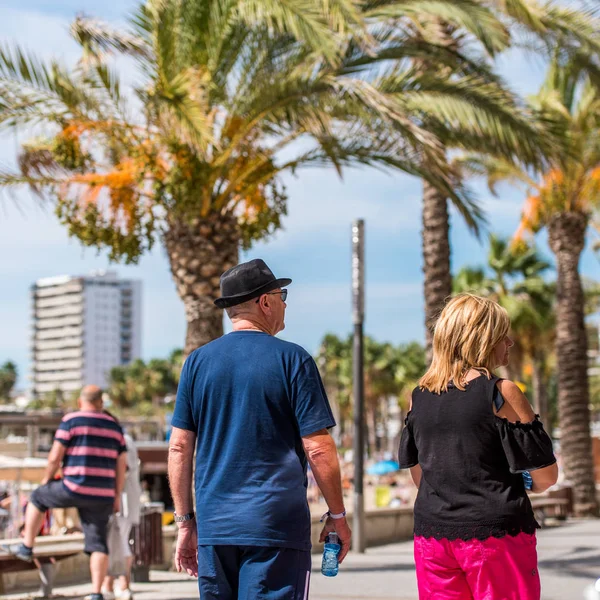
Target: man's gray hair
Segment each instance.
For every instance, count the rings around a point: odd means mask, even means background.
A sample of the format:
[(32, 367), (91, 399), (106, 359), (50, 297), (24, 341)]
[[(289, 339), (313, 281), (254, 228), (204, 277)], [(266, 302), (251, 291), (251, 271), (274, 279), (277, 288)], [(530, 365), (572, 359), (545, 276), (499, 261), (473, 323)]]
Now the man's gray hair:
[(230, 307), (226, 308), (225, 310), (227, 314), (230, 319), (237, 317), (239, 314), (244, 313), (250, 312), (252, 308), (252, 304), (255, 303), (255, 298), (246, 302)]

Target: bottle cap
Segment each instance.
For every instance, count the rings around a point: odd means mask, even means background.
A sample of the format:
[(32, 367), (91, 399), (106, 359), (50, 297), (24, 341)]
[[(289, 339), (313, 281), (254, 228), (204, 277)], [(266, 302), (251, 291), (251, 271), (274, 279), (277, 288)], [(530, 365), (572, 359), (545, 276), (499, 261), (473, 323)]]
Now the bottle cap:
[(339, 540), (338, 536), (336, 532), (330, 532), (327, 536), (326, 542), (329, 543), (339, 544)]

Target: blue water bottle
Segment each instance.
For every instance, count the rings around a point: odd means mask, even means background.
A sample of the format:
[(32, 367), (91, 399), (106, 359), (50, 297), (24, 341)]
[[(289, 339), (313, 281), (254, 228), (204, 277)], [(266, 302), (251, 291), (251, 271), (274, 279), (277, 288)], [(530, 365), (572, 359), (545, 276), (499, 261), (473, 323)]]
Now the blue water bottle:
[(325, 539), (321, 571), (324, 576), (333, 577), (337, 575), (339, 569), (338, 558), (341, 548), (338, 539), (338, 535), (334, 532), (330, 532)]

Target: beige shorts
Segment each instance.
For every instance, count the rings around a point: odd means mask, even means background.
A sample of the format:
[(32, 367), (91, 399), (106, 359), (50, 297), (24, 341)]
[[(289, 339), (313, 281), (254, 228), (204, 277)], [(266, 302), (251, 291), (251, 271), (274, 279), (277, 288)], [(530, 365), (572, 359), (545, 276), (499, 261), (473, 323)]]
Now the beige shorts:
[(120, 516), (122, 515), (117, 515), (117, 519), (119, 524), (119, 531), (121, 538), (123, 553), (126, 558), (132, 556), (132, 552), (131, 547), (129, 541), (131, 530), (133, 526), (132, 522), (126, 517)]

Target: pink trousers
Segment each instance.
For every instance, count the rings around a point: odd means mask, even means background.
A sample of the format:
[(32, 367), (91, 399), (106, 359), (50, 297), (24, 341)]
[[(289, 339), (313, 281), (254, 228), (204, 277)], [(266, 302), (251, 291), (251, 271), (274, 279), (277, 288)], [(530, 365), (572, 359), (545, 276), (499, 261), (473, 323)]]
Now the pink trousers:
[(515, 536), (466, 541), (415, 537), (414, 550), (419, 596), (419, 600), (540, 600), (541, 588), (537, 564), (536, 535), (521, 533)]

